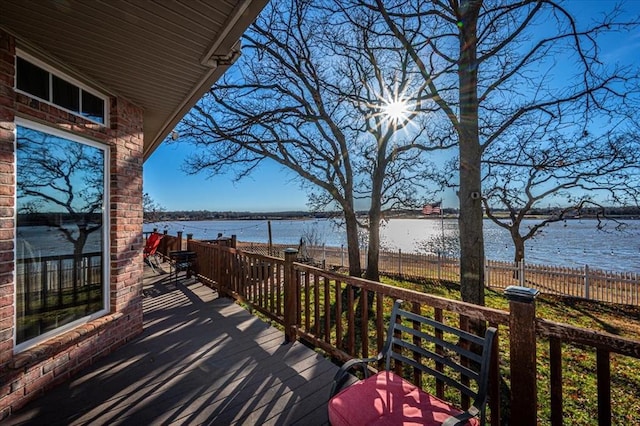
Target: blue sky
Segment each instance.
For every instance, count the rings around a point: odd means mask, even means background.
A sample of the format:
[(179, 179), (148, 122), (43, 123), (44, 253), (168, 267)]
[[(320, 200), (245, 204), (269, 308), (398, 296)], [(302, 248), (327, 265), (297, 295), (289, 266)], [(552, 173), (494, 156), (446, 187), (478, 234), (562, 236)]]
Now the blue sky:
[[(144, 164), (144, 192), (148, 192), (157, 203), (167, 210), (197, 210), (270, 212), (300, 210), (307, 210), (307, 194), (294, 179), (294, 174), (273, 163), (264, 162), (262, 166), (248, 177), (239, 182), (233, 182), (233, 174), (218, 176), (209, 179), (204, 173), (194, 176), (188, 176), (182, 169), (184, 160), (190, 153), (191, 147), (183, 143), (175, 144), (163, 143)], [(636, 63), (640, 53), (640, 31), (636, 30), (634, 34), (608, 36), (601, 45), (603, 59), (613, 62)], [(571, 0), (566, 5), (580, 21), (596, 15), (601, 11), (610, 9), (616, 2), (604, 0)], [(624, 7), (630, 16), (638, 17), (640, 13), (640, 0), (629, 0)], [(454, 192), (450, 190), (443, 194), (443, 207), (457, 207), (457, 200)]]

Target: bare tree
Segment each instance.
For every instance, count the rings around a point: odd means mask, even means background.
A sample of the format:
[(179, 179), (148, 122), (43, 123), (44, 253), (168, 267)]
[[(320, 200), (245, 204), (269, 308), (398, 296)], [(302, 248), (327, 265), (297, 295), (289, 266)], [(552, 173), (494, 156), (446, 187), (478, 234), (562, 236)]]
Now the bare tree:
[(93, 147), (43, 134), (25, 127), (17, 141), (17, 154), (20, 159), (17, 180), (17, 191), (20, 199), (18, 214), (37, 215), (49, 226), (57, 228), (74, 247), (74, 255), (78, 260), (81, 256), (89, 235), (102, 227), (103, 190), (104, 184), (103, 166), (104, 162), (103, 152)]
[[(581, 213), (586, 207), (597, 208), (604, 218), (603, 202), (621, 205), (638, 204), (640, 192), (640, 136), (630, 131), (606, 131), (603, 135), (592, 136), (587, 132), (572, 137), (562, 134), (553, 135), (545, 134), (534, 140), (530, 138), (515, 138), (513, 145), (495, 145), (485, 152), (485, 179), (483, 183), (485, 194), (483, 201), (487, 215), (492, 221), (509, 232), (515, 247), (514, 261), (519, 262), (525, 258), (525, 242), (533, 237), (549, 223), (557, 222)], [(523, 221), (527, 215), (544, 203), (549, 207), (554, 202), (554, 214), (533, 223), (523, 230)], [(498, 209), (507, 210), (509, 217), (497, 213)]]
[(152, 223), (157, 222), (160, 220), (162, 213), (166, 210), (153, 199), (149, 193), (143, 193), (143, 218), (145, 222)]
[[(391, 49), (367, 29), (369, 25), (355, 26), (343, 15), (335, 14), (322, 3), (282, 0), (271, 2), (243, 38), (243, 54), (238, 67), (213, 88), (183, 121), (179, 130), (184, 139), (203, 149), (188, 161), (187, 172), (227, 173), (233, 167), (239, 179), (245, 177), (263, 161), (273, 161), (293, 172), (310, 191), (310, 204), (313, 209), (340, 206), (346, 227), (350, 275), (361, 275), (358, 226), (368, 226), (368, 260), (365, 277), (378, 280), (379, 225), (385, 210), (401, 206), (419, 205), (417, 195), (433, 169), (424, 156), (425, 152), (446, 147), (445, 143), (427, 141), (423, 134), (428, 125), (413, 127), (412, 121), (424, 108), (424, 83), (417, 83), (409, 71), (407, 53), (402, 49)], [(368, 203), (367, 221), (358, 221), (357, 203)], [(358, 11), (361, 23), (380, 18), (368, 11)], [(410, 98), (402, 98), (399, 93), (412, 93)]]
[(452, 134), (459, 146), (458, 170), (459, 224), (461, 244), (461, 290), (463, 300), (479, 304), (484, 304), (484, 269), (482, 166), (483, 155), (491, 146), (506, 143), (516, 132), (530, 128), (530, 135), (542, 128), (559, 132), (564, 128), (587, 130), (598, 122), (606, 127), (619, 111), (634, 110), (639, 88), (637, 71), (612, 65), (601, 59), (597, 43), (601, 34), (631, 29), (636, 22), (617, 22), (622, 10), (617, 7), (593, 22), (581, 26), (559, 1), (523, 0), (514, 2), (473, 0), (426, 1), (416, 0), (354, 0), (350, 2), (339, 2), (346, 9), (359, 7), (379, 12), (386, 24), (385, 33), (396, 37), (407, 51), (427, 86), (428, 94), (437, 107), (437, 113), (431, 113), (447, 134)]

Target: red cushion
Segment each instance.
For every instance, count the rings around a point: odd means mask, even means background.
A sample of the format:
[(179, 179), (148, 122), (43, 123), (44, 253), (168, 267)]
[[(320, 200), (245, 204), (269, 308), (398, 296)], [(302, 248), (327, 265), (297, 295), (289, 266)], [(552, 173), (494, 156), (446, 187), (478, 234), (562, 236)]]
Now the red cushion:
[[(330, 400), (328, 409), (330, 422), (333, 426), (352, 425), (439, 425), (450, 416), (462, 413), (459, 409), (426, 392), (391, 372), (383, 371), (375, 375), (347, 387)], [(466, 424), (477, 426), (479, 422), (478, 418), (473, 418)]]

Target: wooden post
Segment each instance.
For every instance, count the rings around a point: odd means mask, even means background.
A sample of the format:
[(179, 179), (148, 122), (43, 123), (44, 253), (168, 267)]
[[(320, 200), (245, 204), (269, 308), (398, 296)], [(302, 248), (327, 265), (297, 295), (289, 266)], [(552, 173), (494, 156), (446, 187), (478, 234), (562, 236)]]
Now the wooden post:
[(285, 260), (284, 283), (284, 317), (285, 339), (285, 343), (290, 343), (295, 341), (297, 337), (295, 328), (297, 315), (297, 302), (296, 297), (297, 293), (296, 284), (296, 273), (293, 264), (298, 254), (298, 250), (293, 248), (288, 248), (284, 250)]
[(231, 248), (237, 248), (237, 234), (236, 236), (235, 234), (231, 236)]
[(163, 238), (168, 235), (168, 231), (166, 228), (163, 232), (164, 237), (161, 239), (160, 244), (161, 247), (160, 252), (161, 252), (163, 256), (163, 260), (166, 260), (168, 256), (168, 238)]
[[(186, 238), (187, 236), (186, 245), (186, 249), (189, 250), (190, 250), (191, 241), (193, 238), (193, 234), (191, 233), (187, 233)], [(187, 268), (186, 273), (186, 278), (191, 278), (193, 263), (191, 266)], [(191, 261), (193, 261), (192, 258)]]
[(183, 231), (177, 231), (177, 248), (176, 246), (175, 250), (182, 250), (182, 237)]
[(538, 290), (520, 286), (510, 286), (505, 289), (505, 294), (509, 301), (510, 311), (510, 353), (511, 375), (511, 423), (523, 426), (537, 426), (537, 420), (536, 335), (535, 299), (540, 294)]

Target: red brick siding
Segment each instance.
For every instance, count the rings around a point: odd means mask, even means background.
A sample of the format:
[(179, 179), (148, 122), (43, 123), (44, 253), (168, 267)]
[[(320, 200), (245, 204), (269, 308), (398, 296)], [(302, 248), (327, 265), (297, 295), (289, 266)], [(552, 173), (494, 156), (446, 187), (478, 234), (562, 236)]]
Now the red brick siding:
[[(74, 374), (133, 338), (142, 331), (142, 224), (143, 110), (120, 98), (110, 100), (110, 126), (106, 128), (14, 91), (15, 39), (0, 30), (0, 420), (53, 386), (67, 380)], [(14, 308), (15, 169), (14, 156), (15, 115), (102, 142), (110, 146), (110, 314), (80, 326), (18, 354), (13, 355), (13, 335), (15, 323)]]

